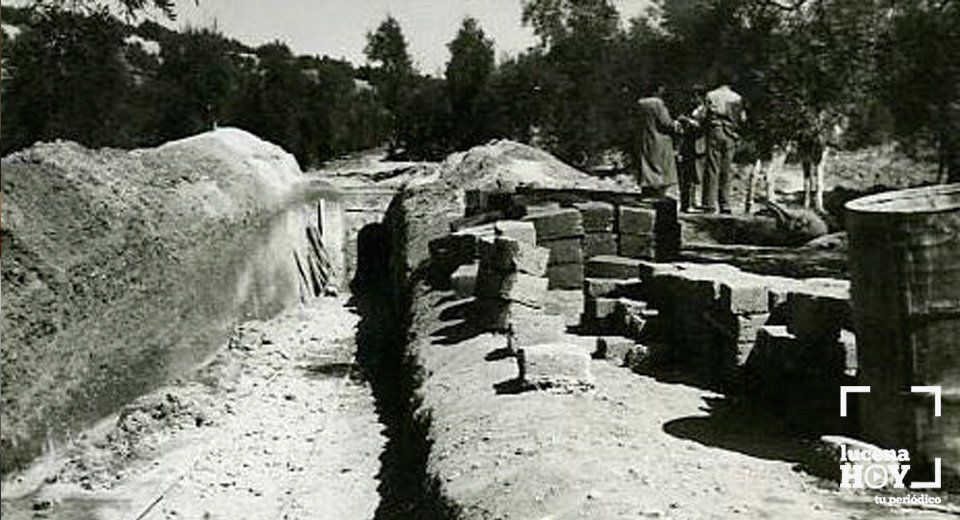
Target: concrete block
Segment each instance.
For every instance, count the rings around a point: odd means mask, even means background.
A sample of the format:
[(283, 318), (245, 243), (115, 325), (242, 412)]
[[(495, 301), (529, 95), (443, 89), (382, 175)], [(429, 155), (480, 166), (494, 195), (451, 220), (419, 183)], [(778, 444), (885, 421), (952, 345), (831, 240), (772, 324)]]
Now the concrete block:
[(619, 234), (619, 255), (625, 257), (639, 259), (647, 259), (652, 260), (656, 258), (656, 247), (654, 235)]
[(618, 212), (618, 231), (620, 234), (643, 235), (652, 235), (655, 228), (657, 216), (657, 210), (650, 208), (643, 208), (624, 206), (620, 206)]
[(565, 238), (553, 240), (540, 240), (539, 245), (549, 250), (549, 265), (555, 265), (577, 263), (583, 264), (584, 258), (582, 240), (578, 237), (572, 238)]
[(451, 275), (451, 285), (457, 297), (461, 298), (465, 298), (473, 296), (475, 291), (475, 286), (479, 268), (478, 264), (468, 264), (460, 267)]
[(584, 309), (585, 300), (583, 291), (579, 289), (571, 289), (569, 290), (557, 289), (548, 290), (543, 308), (545, 313), (552, 315), (558, 315), (564, 317), (566, 326), (575, 326), (579, 324), (580, 316)]
[(614, 229), (614, 206), (610, 203), (594, 201), (579, 203), (573, 205), (581, 212), (583, 227), (586, 233), (612, 233)]
[(481, 268), (478, 272), (475, 290), (475, 297), (483, 299), (499, 299), (522, 303), (532, 307), (541, 308), (547, 292), (548, 282), (547, 278), (537, 277), (523, 273), (495, 271)]
[(595, 359), (601, 359), (606, 360), (619, 366), (623, 366), (626, 355), (637, 346), (635, 341), (629, 338), (618, 336), (601, 336), (597, 338), (596, 349), (592, 356)]
[(541, 277), (546, 274), (547, 266), (550, 253), (548, 249), (507, 237), (497, 237), (491, 242), (480, 240), (479, 245), (480, 267), (485, 270), (492, 270), (510, 272), (519, 272)]
[(563, 209), (540, 212), (527, 215), (523, 220), (531, 222), (535, 225), (537, 233), (537, 238), (539, 242), (561, 238), (580, 237), (584, 235), (584, 230), (582, 224), (582, 218), (580, 212), (574, 208), (565, 208)]
[(736, 314), (754, 314), (769, 313), (769, 290), (763, 278), (747, 273), (737, 273), (736, 276), (724, 278), (720, 286), (720, 305), (723, 310)]
[(535, 245), (537, 240), (537, 234), (535, 226), (532, 222), (528, 222), (516, 220), (502, 220), (494, 223), (494, 232), (495, 236), (511, 238), (527, 244)]
[(585, 270), (586, 276), (593, 278), (613, 278), (618, 279), (635, 278), (639, 276), (639, 269), (640, 263), (638, 260), (620, 256), (604, 255), (587, 259)]
[(570, 264), (553, 265), (548, 267), (547, 273), (547, 277), (549, 281), (548, 289), (579, 289), (583, 287), (584, 273), (584, 264), (578, 263), (572, 263)]
[(618, 250), (617, 237), (614, 233), (606, 233), (588, 232), (583, 239), (583, 254), (585, 258), (589, 258), (602, 255), (616, 255)]
[(642, 283), (639, 278), (618, 279), (614, 278), (585, 278), (583, 295), (597, 297), (607, 296), (608, 297), (625, 297), (639, 299), (642, 297)]
[(590, 368), (590, 358), (587, 352), (571, 344), (563, 343), (549, 343), (524, 347), (518, 352), (518, 364), (520, 379), (538, 388), (559, 390), (563, 391), (588, 389), (593, 387), (593, 380)]

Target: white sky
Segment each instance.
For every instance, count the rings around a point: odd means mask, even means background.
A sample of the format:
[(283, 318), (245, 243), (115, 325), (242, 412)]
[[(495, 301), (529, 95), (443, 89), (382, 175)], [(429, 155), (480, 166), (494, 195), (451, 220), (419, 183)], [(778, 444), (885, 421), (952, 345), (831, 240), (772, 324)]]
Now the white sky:
[[(498, 57), (503, 53), (515, 54), (533, 44), (535, 40), (529, 28), (521, 26), (521, 0), (198, 0), (177, 0), (178, 19), (173, 26), (209, 26), (215, 22), (222, 32), (246, 44), (256, 45), (275, 40), (286, 42), (297, 54), (316, 54), (347, 59), (358, 64), (364, 63), (363, 51), (366, 33), (374, 29), (390, 13), (399, 21), (410, 46), (410, 51), (419, 69), (425, 73), (440, 75), (449, 56), (446, 45), (454, 36), (463, 17), (469, 14), (477, 19), (487, 35), (494, 39)], [(624, 21), (638, 14), (649, 4), (650, 0), (614, 0)]]

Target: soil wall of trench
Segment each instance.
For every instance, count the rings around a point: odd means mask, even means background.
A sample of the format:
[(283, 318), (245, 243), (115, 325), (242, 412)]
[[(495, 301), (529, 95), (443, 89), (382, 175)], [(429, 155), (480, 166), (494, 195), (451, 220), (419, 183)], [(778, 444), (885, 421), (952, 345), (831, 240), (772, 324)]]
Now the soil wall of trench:
[(127, 151), (86, 149), (72, 143), (41, 144), (3, 159), (2, 248), (2, 431), (2, 473), (19, 467), (145, 392), (180, 376), (211, 354), (238, 322), (269, 317), (303, 298), (321, 292), (342, 270), (340, 255), (326, 253), (340, 249), (342, 217), (336, 192), (303, 177), (294, 158), (279, 148), (236, 129), (222, 129), (150, 149)]

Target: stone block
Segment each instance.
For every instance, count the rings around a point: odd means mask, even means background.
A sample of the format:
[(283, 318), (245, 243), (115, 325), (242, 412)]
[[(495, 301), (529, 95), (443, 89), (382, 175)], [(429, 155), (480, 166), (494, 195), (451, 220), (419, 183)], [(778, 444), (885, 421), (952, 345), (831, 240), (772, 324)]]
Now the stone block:
[(768, 325), (763, 327), (758, 331), (757, 340), (748, 360), (748, 364), (752, 369), (768, 377), (788, 374), (797, 373), (802, 365), (802, 344), (795, 335), (789, 332), (785, 326), (779, 325)]
[(535, 245), (537, 240), (537, 234), (535, 226), (532, 222), (528, 222), (516, 220), (502, 220), (494, 223), (494, 236), (511, 238), (527, 244)]
[(548, 289), (579, 289), (583, 287), (584, 273), (584, 264), (578, 263), (572, 263), (570, 264), (553, 265), (548, 267), (547, 273), (547, 277), (549, 281)]
[(562, 209), (545, 211), (527, 215), (524, 220), (532, 223), (536, 226), (537, 238), (539, 242), (561, 238), (580, 237), (584, 235), (584, 230), (582, 224), (582, 218), (580, 212), (574, 208), (566, 208)]
[(486, 269), (479, 269), (477, 277), (475, 291), (475, 297), (483, 299), (498, 299), (522, 303), (532, 307), (541, 308), (547, 292), (548, 279), (522, 273), (497, 271)]
[(641, 235), (653, 235), (655, 229), (657, 217), (657, 210), (650, 208), (643, 208), (624, 206), (620, 206), (618, 212), (618, 231), (620, 234)]
[(807, 341), (814, 341), (833, 342), (839, 340), (840, 330), (845, 327), (852, 328), (852, 312), (849, 300), (835, 293), (821, 293), (817, 294), (806, 292), (794, 292), (788, 294), (786, 305), (790, 313), (788, 318), (787, 327), (792, 334)]
[(470, 234), (451, 234), (430, 241), (428, 245), (431, 261), (443, 263), (457, 266), (473, 262), (476, 258), (477, 254), (477, 236)]
[(674, 272), (680, 269), (678, 266), (672, 263), (661, 263), (649, 260), (640, 260), (638, 264), (639, 266), (639, 276), (641, 280), (648, 281), (657, 276), (669, 273)]
[(539, 245), (549, 250), (549, 265), (555, 265), (577, 263), (583, 264), (584, 256), (582, 242), (581, 238), (575, 237), (552, 240), (540, 240)]
[(647, 259), (652, 260), (656, 258), (656, 240), (654, 235), (619, 234), (619, 246), (618, 250), (620, 256), (637, 259)]
[(548, 290), (543, 308), (545, 313), (552, 315), (558, 315), (564, 317), (566, 326), (575, 326), (579, 323), (581, 315), (584, 309), (585, 300), (583, 291), (579, 289), (554, 289)]
[(485, 270), (491, 270), (509, 272), (519, 272), (541, 277), (546, 273), (550, 252), (546, 249), (527, 242), (522, 242), (512, 238), (500, 236), (491, 241), (481, 240), (479, 244), (480, 267)]
[(763, 277), (741, 272), (732, 277), (725, 277), (720, 286), (720, 305), (723, 310), (735, 314), (764, 314), (769, 312), (769, 290)]
[(587, 259), (585, 270), (586, 276), (593, 278), (613, 278), (618, 279), (635, 278), (639, 276), (639, 269), (640, 263), (638, 260), (620, 256), (604, 255)]
[(628, 353), (636, 347), (636, 342), (632, 339), (620, 336), (601, 336), (597, 338), (596, 349), (592, 356), (595, 359), (601, 359), (606, 360), (619, 366), (622, 366)]
[(571, 344), (559, 342), (528, 346), (520, 349), (517, 356), (520, 379), (535, 387), (543, 389), (554, 389), (563, 391), (588, 389), (593, 387), (593, 380), (590, 368), (590, 358), (587, 352)]
[(607, 296), (608, 297), (625, 297), (639, 299), (642, 297), (642, 283), (639, 278), (618, 279), (614, 278), (585, 278), (583, 295), (597, 297)]
[(589, 258), (602, 255), (616, 255), (618, 250), (617, 235), (613, 233), (606, 233), (588, 232), (583, 239), (583, 254), (585, 258)]
[(523, 207), (525, 207), (527, 216), (531, 216), (531, 215), (561, 210), (561, 205), (557, 202), (541, 202), (543, 203), (532, 204), (528, 204)]
[(682, 245), (681, 228), (679, 223), (659, 223), (655, 232), (655, 256), (656, 260), (663, 262), (675, 260), (679, 257)]
[(605, 320), (616, 316), (619, 302), (619, 298), (593, 297), (589, 297), (585, 299), (584, 314), (592, 320)]
[(465, 298), (473, 296), (475, 291), (475, 286), (479, 268), (478, 264), (468, 264), (460, 267), (451, 275), (451, 285), (457, 297), (461, 298)]
[(614, 229), (614, 206), (610, 203), (594, 201), (579, 203), (573, 205), (581, 212), (583, 227), (586, 233), (612, 233)]

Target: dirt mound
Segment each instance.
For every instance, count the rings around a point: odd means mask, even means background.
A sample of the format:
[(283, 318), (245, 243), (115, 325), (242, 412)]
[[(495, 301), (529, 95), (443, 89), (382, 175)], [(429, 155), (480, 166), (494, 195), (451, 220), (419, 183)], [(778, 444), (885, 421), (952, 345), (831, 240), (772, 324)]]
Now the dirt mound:
[(638, 190), (635, 181), (623, 179), (603, 179), (589, 175), (568, 165), (545, 151), (523, 144), (508, 140), (498, 140), (485, 145), (474, 147), (467, 151), (451, 154), (440, 165), (436, 175), (437, 180), (460, 189), (478, 189), (512, 191), (519, 186), (561, 188), (576, 188)]
[[(115, 410), (121, 399), (138, 395), (175, 370), (177, 360), (166, 350), (173, 344), (189, 344), (194, 320), (210, 319), (209, 327), (224, 325), (222, 313), (229, 310), (224, 293), (242, 267), (229, 264), (237, 252), (250, 249), (253, 230), (284, 205), (304, 180), (292, 155), (241, 130), (225, 128), (148, 149), (125, 151), (112, 149), (90, 150), (71, 142), (42, 143), (2, 159), (2, 275), (3, 311), (0, 323), (2, 338), (2, 428), (3, 472), (37, 454), (49, 437), (62, 438), (80, 416), (86, 422)], [(144, 371), (158, 373), (153, 379), (143, 376)]]

